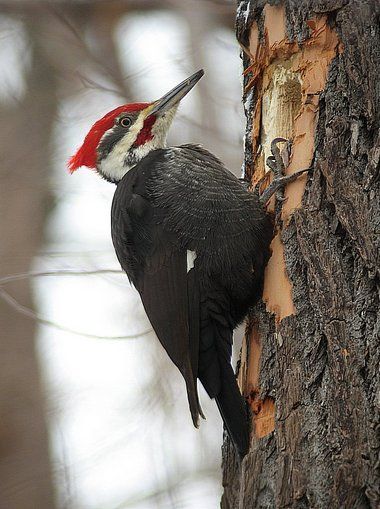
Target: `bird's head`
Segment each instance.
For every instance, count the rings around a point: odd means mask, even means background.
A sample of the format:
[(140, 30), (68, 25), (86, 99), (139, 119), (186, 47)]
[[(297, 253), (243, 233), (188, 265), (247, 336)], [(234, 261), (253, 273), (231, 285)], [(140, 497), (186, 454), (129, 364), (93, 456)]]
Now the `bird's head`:
[(160, 99), (150, 103), (136, 103), (123, 105), (109, 112), (94, 124), (86, 136), (82, 145), (69, 161), (69, 168), (72, 173), (82, 165), (97, 170), (99, 174), (107, 180), (116, 183), (120, 181), (127, 171), (134, 166), (151, 151), (165, 146), (167, 134), (180, 101), (194, 86), (204, 74), (203, 70), (200, 70), (175, 87)]

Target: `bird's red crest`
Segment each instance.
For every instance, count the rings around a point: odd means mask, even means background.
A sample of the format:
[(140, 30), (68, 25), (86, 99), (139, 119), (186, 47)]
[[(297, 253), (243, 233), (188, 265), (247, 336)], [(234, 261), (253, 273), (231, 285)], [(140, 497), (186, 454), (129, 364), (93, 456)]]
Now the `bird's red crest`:
[(113, 126), (116, 117), (124, 112), (133, 112), (140, 111), (147, 107), (150, 103), (134, 103), (118, 107), (108, 113), (99, 120), (95, 122), (86, 136), (82, 145), (73, 156), (69, 159), (68, 166), (71, 173), (72, 173), (81, 166), (85, 166), (89, 168), (96, 168), (96, 157), (97, 159), (96, 149), (104, 133)]

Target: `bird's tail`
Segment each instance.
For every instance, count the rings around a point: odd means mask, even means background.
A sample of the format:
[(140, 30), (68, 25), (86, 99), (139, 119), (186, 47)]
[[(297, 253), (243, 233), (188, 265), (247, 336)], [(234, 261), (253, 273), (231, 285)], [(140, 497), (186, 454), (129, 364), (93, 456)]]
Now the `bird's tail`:
[(215, 399), (229, 435), (241, 457), (247, 453), (249, 446), (249, 428), (246, 404), (239, 390), (234, 372), (230, 362), (232, 350), (232, 330), (224, 319), (221, 313), (214, 313), (210, 318), (210, 304), (208, 310), (204, 306), (200, 344), (200, 351), (198, 376), (210, 397)]
[(232, 367), (229, 363), (225, 362), (221, 367), (221, 388), (219, 393), (215, 396), (216, 402), (228, 433), (231, 439), (235, 445), (241, 458), (247, 454), (249, 447), (249, 429), (246, 405), (238, 387), (236, 379)]

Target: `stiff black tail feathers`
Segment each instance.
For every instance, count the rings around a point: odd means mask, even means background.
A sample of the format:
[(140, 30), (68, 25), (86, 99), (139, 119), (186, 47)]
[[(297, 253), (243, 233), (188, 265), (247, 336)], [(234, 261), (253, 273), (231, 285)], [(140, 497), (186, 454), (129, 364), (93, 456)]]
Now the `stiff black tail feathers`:
[[(220, 368), (221, 381), (220, 390), (215, 396), (216, 402), (226, 428), (230, 437), (236, 448), (241, 459), (247, 454), (249, 447), (249, 426), (246, 405), (238, 387), (236, 379), (232, 367), (229, 363), (225, 362)], [(184, 366), (182, 373), (185, 380), (189, 405), (194, 427), (199, 428), (199, 416), (205, 418), (200, 405), (198, 395), (196, 381), (193, 376), (190, 364)]]
[(226, 428), (230, 437), (242, 459), (247, 453), (249, 448), (249, 426), (246, 405), (238, 387), (234, 372), (231, 365), (226, 362), (221, 368), (221, 391), (216, 395), (215, 399)]
[(228, 433), (242, 459), (249, 450), (249, 425), (246, 404), (240, 392), (230, 360), (231, 360), (233, 337), (232, 327), (228, 320), (228, 314), (223, 312), (222, 308), (217, 306), (216, 299), (205, 301), (201, 309), (201, 326), (198, 372), (198, 376), (210, 398), (215, 398), (218, 407)]

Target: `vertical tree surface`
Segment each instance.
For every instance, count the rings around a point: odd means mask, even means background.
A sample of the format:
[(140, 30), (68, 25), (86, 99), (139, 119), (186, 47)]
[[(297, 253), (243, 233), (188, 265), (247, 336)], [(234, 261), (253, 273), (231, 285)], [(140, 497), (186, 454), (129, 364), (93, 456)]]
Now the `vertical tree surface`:
[(238, 4), (237, 37), (243, 48), (244, 76), (244, 101), (247, 118), (245, 174), (254, 183), (262, 176), (270, 142), (276, 136), (292, 137), (293, 147), (287, 173), (312, 166), (309, 175), (288, 187), (279, 226), (272, 244), (273, 253), (266, 271), (263, 302), (251, 312), (242, 353), (238, 380), (252, 410), (252, 435), (250, 451), (240, 466), (227, 437), (223, 449), (224, 490), (222, 508), (378, 508), (380, 503), (379, 344), (379, 183), (378, 176), (380, 152), (379, 119), (380, 76), (379, 5), (378, 1), (312, 0), (307, 2), (244, 0)]

